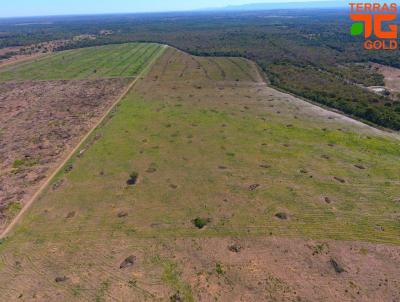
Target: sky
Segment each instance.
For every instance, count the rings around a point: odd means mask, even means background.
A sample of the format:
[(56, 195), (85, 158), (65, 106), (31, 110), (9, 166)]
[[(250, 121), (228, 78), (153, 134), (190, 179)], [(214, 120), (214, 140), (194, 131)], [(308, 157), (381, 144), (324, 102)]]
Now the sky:
[(201, 9), (205, 8), (222, 7), (232, 5), (239, 5), (253, 3), (296, 2), (315, 1), (317, 0), (252, 0), (162, 0), (0, 0), (0, 16), (1, 18), (6, 17), (35, 16), (62, 15), (89, 14), (120, 13), (151, 12), (180, 11)]

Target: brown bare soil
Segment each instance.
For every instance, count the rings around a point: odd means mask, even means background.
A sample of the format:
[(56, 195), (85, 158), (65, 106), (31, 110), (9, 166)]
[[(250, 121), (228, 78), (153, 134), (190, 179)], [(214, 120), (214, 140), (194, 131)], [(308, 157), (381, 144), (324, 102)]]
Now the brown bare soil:
[(102, 113), (106, 111), (130, 80), (122, 79), (108, 79), (106, 80), (80, 81), (34, 81), (19, 83), (12, 82), (0, 84), (0, 186), (1, 230), (14, 213), (9, 207), (10, 203), (19, 208), (31, 196), (49, 174), (59, 160), (65, 156), (68, 152), (88, 130)]
[(219, 301), (262, 301), (396, 301), (400, 295), (400, 282), (398, 278), (400, 271), (400, 248), (388, 246), (354, 242), (334, 241), (309, 241), (298, 239), (291, 239), (270, 237), (241, 239), (224, 238), (202, 239), (184, 239), (175, 241), (174, 250), (169, 256), (175, 258), (182, 270), (182, 279), (191, 286), (196, 301), (213, 301), (216, 296)]
[(372, 63), (373, 68), (383, 75), (384, 76), (385, 86), (391, 93), (396, 95), (400, 94), (400, 69), (388, 66), (378, 64), (374, 63), (373, 65)]

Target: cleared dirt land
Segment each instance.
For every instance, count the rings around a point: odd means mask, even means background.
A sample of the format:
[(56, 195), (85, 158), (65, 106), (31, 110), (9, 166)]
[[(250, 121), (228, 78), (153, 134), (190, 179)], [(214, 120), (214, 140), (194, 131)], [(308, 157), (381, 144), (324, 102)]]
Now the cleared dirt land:
[[(116, 46), (98, 47), (60, 53), (34, 62), (17, 64), (0, 70), (1, 75), (7, 74), (7, 78), (14, 81), (0, 82), (0, 231), (4, 228), (62, 160), (110, 107), (134, 78), (146, 65), (148, 59), (152, 58), (161, 47), (153, 44), (127, 44), (122, 47)], [(72, 78), (82, 78), (88, 67), (99, 70), (96, 76), (106, 77), (112, 74), (111, 70), (118, 71), (119, 77), (77, 80)], [(97, 61), (87, 62), (88, 54)], [(70, 56), (74, 58), (75, 67), (69, 60)], [(107, 68), (103, 66), (100, 56), (107, 64)], [(58, 78), (68, 78), (72, 80), (54, 80)], [(66, 63), (66, 69), (57, 65)], [(115, 49), (114, 56), (109, 55)], [(94, 76), (88, 74), (88, 79)], [(59, 73), (53, 71), (58, 69)]]
[(379, 64), (372, 64), (373, 67), (380, 73), (384, 76), (385, 86), (391, 92), (398, 98), (400, 98), (400, 69), (388, 66), (381, 65)]
[(9, 236), (0, 245), (0, 300), (11, 301), (177, 301), (395, 301), (400, 295), (400, 240), (400, 175), (400, 151), (396, 137), (316, 107), (294, 97), (269, 88), (262, 80), (254, 64), (239, 58), (198, 58), (169, 48), (153, 67), (148, 75), (134, 87), (103, 126), (97, 129), (71, 161), (53, 182)]
[(68, 153), (101, 115), (114, 101), (118, 97), (125, 86), (129, 83), (129, 79), (112, 79), (108, 80), (82, 81), (31, 81), (20, 83), (12, 82), (0, 84), (0, 135), (1, 139), (0, 150), (0, 205), (2, 206), (4, 218), (1, 222), (2, 228), (9, 221), (44, 180), (56, 163)]

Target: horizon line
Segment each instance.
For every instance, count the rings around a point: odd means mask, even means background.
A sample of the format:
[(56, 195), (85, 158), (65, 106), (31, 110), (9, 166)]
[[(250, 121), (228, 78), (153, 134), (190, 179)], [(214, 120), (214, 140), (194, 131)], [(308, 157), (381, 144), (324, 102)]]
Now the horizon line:
[[(255, 5), (277, 5), (293, 4), (300, 5), (303, 3), (307, 3), (307, 4), (315, 2), (317, 3), (328, 2), (337, 2), (330, 0), (318, 0), (290, 1), (280, 2), (277, 0), (272, 1), (274, 2), (250, 2), (246, 4), (238, 5), (219, 6), (217, 7), (202, 8), (187, 10), (171, 10), (149, 11), (127, 12), (114, 12), (110, 13), (104, 12), (105, 13), (98, 12), (100, 13), (73, 13), (59, 14), (37, 15), (6, 16), (0, 16), (0, 20), (9, 19), (36, 18), (72, 17), (96, 16), (117, 15), (134, 15), (157, 14), (182, 13), (232, 13), (258, 11), (295, 10), (307, 10), (314, 9), (309, 7), (300, 8), (274, 8), (256, 9), (252, 10), (246, 9), (241, 10), (240, 7)], [(340, 3), (338, 6), (328, 7), (315, 7), (315, 9), (340, 9)], [(239, 10), (230, 10), (235, 7)]]

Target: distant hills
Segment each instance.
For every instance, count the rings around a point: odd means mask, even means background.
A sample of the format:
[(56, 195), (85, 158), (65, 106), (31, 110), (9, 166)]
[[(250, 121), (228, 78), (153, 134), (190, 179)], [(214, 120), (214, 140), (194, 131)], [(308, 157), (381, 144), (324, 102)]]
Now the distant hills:
[(241, 5), (237, 5), (218, 8), (208, 9), (206, 10), (229, 11), (249, 11), (266, 10), (289, 9), (311, 9), (318, 8), (316, 9), (325, 8), (325, 9), (332, 8), (348, 8), (348, 1), (309, 1), (307, 2), (291, 2), (269, 3), (256, 3)]

